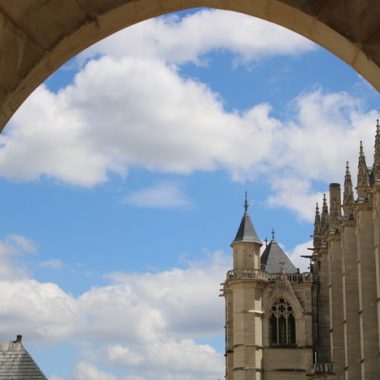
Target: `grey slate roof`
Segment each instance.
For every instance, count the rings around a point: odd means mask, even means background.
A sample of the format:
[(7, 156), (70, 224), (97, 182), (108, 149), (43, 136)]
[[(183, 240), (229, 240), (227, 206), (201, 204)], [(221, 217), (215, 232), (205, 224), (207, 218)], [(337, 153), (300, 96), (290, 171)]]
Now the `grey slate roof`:
[(293, 273), (297, 272), (297, 268), (293, 264), (289, 258), (275, 240), (271, 240), (269, 244), (266, 247), (261, 256), (261, 268), (266, 271), (270, 273), (281, 273), (281, 267), (280, 262), (284, 262), (284, 273)]
[(0, 342), (0, 380), (47, 380), (47, 377), (42, 372), (24, 347), (21, 341), (21, 336), (16, 341), (4, 342)]
[(253, 242), (257, 243), (262, 244), (262, 243), (257, 234), (252, 223), (251, 219), (247, 210), (246, 210), (243, 215), (240, 225), (235, 238), (233, 242), (231, 243), (240, 242)]

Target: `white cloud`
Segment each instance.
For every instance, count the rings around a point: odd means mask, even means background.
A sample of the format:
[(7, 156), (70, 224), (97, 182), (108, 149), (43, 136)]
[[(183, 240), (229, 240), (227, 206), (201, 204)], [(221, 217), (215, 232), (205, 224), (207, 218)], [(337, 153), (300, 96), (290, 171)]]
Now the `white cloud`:
[(40, 263), (39, 266), (39, 267), (51, 269), (56, 270), (61, 269), (63, 268), (63, 264), (61, 260), (57, 259), (52, 259)]
[[(313, 45), (301, 37), (280, 27), (237, 13), (205, 10), (179, 20), (172, 17), (150, 20), (130, 28), (94, 46), (81, 56), (90, 56), (107, 53), (108, 58), (90, 62), (82, 72), (78, 74), (75, 84), (55, 95), (42, 86), (30, 97), (17, 113), (8, 128), (7, 134), (0, 135), (0, 175), (12, 180), (34, 180), (42, 176), (81, 186), (93, 186), (106, 180), (109, 170), (125, 176), (130, 165), (139, 165), (150, 169), (179, 173), (187, 173), (197, 170), (212, 170), (221, 165), (230, 167), (238, 172), (241, 168), (236, 161), (243, 156), (254, 131), (248, 124), (255, 121), (255, 114), (260, 112), (260, 107), (249, 112), (244, 123), (238, 115), (224, 113), (219, 97), (202, 84), (194, 81), (181, 79), (172, 65), (170, 69), (164, 62), (181, 62), (195, 60), (208, 51), (221, 48), (237, 52), (242, 59), (251, 59), (274, 54), (293, 54), (310, 50)], [(265, 153), (262, 137), (257, 136), (257, 152)], [(243, 169), (248, 171), (252, 165), (251, 158)], [(243, 150), (235, 148), (238, 143)]]
[(246, 15), (234, 12), (215, 10), (202, 10), (181, 19), (174, 15), (148, 20), (125, 29), (94, 45), (79, 55), (79, 61), (100, 55), (105, 55), (114, 57), (157, 58), (165, 62), (177, 64), (190, 61), (198, 63), (207, 52), (218, 50), (228, 50), (237, 55), (237, 60), (244, 62), (255, 60), (277, 55), (295, 55), (304, 53), (314, 49), (316, 45), (299, 35), (277, 25)]
[(198, 336), (220, 333), (223, 322), (223, 301), (217, 297), (219, 290), (218, 285), (224, 278), (225, 273), (231, 264), (225, 253), (217, 252), (209, 260), (198, 263), (191, 262), (185, 270), (178, 268), (163, 272), (140, 274), (125, 274), (115, 273), (109, 276), (117, 282), (115, 285), (133, 286), (133, 291), (136, 299), (145, 299), (154, 310), (159, 310), (166, 325), (166, 330), (179, 337), (185, 337), (184, 332)]
[(120, 345), (109, 345), (98, 350), (89, 355), (91, 360), (95, 362), (100, 363), (111, 368), (116, 368), (136, 374), (138, 374), (144, 378), (190, 380), (201, 379), (214, 379), (222, 376), (224, 367), (224, 360), (221, 354), (208, 345), (197, 344), (191, 339), (176, 340), (172, 339), (163, 339), (163, 340), (138, 347), (134, 346), (133, 349)]
[[(114, 368), (123, 368), (127, 365), (135, 370), (131, 375), (160, 379), (194, 379), (198, 378), (213, 379), (216, 373), (223, 369), (223, 355), (210, 346), (196, 343), (192, 338), (220, 335), (223, 330), (223, 301), (218, 296), (219, 291), (218, 284), (224, 279), (225, 273), (230, 265), (230, 258), (220, 251), (202, 261), (188, 263), (184, 269), (175, 268), (162, 272), (137, 274), (115, 273), (108, 276), (113, 282), (108, 285), (95, 287), (77, 297), (70, 295), (54, 283), (42, 283), (28, 277), (0, 281), (0, 318), (2, 322), (0, 329), (0, 337), (7, 339), (10, 332), (23, 334), (26, 341), (42, 344), (67, 343), (76, 345), (80, 348), (85, 361), (80, 362), (73, 372), (73, 380), (111, 379), (122, 380), (131, 378), (114, 376)], [(106, 372), (95, 367), (90, 363), (97, 363), (102, 359)], [(167, 366), (172, 360), (172, 366)]]
[(323, 194), (319, 192), (314, 192), (311, 188), (311, 183), (310, 178), (304, 177), (304, 179), (292, 177), (278, 178), (271, 179), (273, 195), (270, 195), (267, 200), (268, 205), (272, 207), (282, 207), (294, 211), (300, 220), (305, 220), (310, 222), (314, 220), (314, 214), (315, 210), (314, 207), (317, 202), (321, 202)]
[[(105, 58), (89, 63), (77, 77), (75, 85), (70, 86), (55, 96), (42, 86), (29, 98), (16, 115), (7, 134), (2, 136), (2, 148), (0, 152), (0, 174), (14, 180), (32, 180), (44, 175), (73, 184), (83, 186), (92, 186), (106, 180), (109, 170), (124, 175), (129, 166), (138, 166), (153, 170), (176, 173), (189, 173), (195, 170), (213, 170), (219, 167), (227, 168), (237, 176), (252, 172), (254, 166), (269, 154), (271, 148), (267, 143), (278, 123), (268, 115), (270, 108), (266, 105), (258, 105), (242, 116), (225, 112), (216, 94), (200, 83), (180, 78), (176, 72), (159, 62), (145, 61), (135, 62), (125, 59), (120, 61)], [(46, 107), (45, 98), (55, 105)], [(129, 86), (120, 86), (125, 81)]]
[(18, 235), (9, 235), (0, 241), (0, 279), (12, 281), (24, 278), (28, 275), (28, 271), (25, 267), (21, 265), (16, 263), (15, 257), (36, 252), (36, 247), (35, 243), (25, 237)]
[[(293, 112), (281, 119), (273, 117), (271, 104), (258, 104), (243, 112), (227, 112), (219, 95), (203, 84), (194, 80), (181, 78), (176, 66), (165, 64), (162, 55), (174, 62), (198, 58), (205, 52), (215, 48), (233, 49), (246, 59), (281, 51), (280, 46), (294, 46), (289, 51), (304, 51), (308, 45), (285, 43), (294, 39), (280, 29), (272, 30), (270, 25), (244, 16), (214, 11), (203, 11), (181, 21), (169, 19), (154, 20), (137, 26), (122, 32), (115, 41), (109, 40), (94, 47), (90, 55), (101, 53), (109, 55), (96, 60), (91, 60), (77, 75), (73, 84), (55, 94), (43, 86), (37, 89), (16, 114), (10, 124), (6, 134), (0, 135), (0, 176), (13, 180), (34, 180), (44, 176), (75, 185), (89, 187), (105, 182), (111, 172), (125, 177), (132, 166), (165, 173), (187, 174), (198, 170), (209, 171), (226, 169), (234, 180), (254, 180), (261, 176), (269, 181), (272, 193), (268, 201), (270, 205), (294, 210), (300, 219), (310, 220), (314, 201), (319, 194), (314, 190), (313, 181), (341, 181), (347, 159), (355, 164), (359, 140), (363, 139), (367, 147), (373, 146), (374, 124), (378, 112), (364, 110), (360, 101), (346, 93), (327, 93), (319, 89), (299, 95), (291, 104)], [(178, 186), (168, 184), (131, 194), (125, 199), (133, 204), (166, 207), (185, 206), (189, 201)], [(207, 34), (201, 27), (229, 30), (225, 26), (230, 17), (231, 25), (239, 24), (247, 33), (230, 33), (227, 39), (219, 39), (218, 33)], [(266, 42), (269, 50), (262, 44), (260, 37), (263, 33), (278, 42)], [(180, 41), (191, 54), (185, 57), (177, 47)], [(146, 41), (147, 49), (141, 49)]]
[(380, 116), (376, 110), (364, 112), (360, 101), (346, 93), (325, 93), (319, 89), (309, 93), (305, 93), (294, 100), (294, 116), (283, 124), (283, 128), (278, 130), (276, 139), (279, 149), (274, 149), (273, 159), (270, 165), (272, 193), (267, 199), (270, 206), (283, 207), (294, 211), (300, 220), (312, 221), (314, 216), (314, 204), (322, 201), (322, 193), (315, 190), (313, 185), (315, 181), (323, 181), (326, 185), (326, 191), (328, 191), (327, 183), (332, 182), (342, 183), (345, 171), (345, 164), (347, 160), (351, 162), (351, 174), (355, 183), (359, 141), (363, 140), (367, 156), (367, 164), (372, 166), (373, 149), (375, 130), (375, 120)]
[(0, 281), (0, 302), (2, 306), (0, 313), (2, 321), (0, 328), (0, 335), (4, 337), (8, 336), (10, 331), (19, 332), (29, 339), (49, 342), (64, 339), (75, 334), (76, 329), (80, 329), (83, 324), (83, 317), (79, 314), (77, 304), (74, 298), (67, 294), (55, 284), (51, 283), (40, 283), (31, 279), (25, 279), (14, 281)]
[[(260, 175), (266, 176), (273, 186), (270, 204), (294, 209), (302, 219), (310, 219), (310, 212), (304, 209), (303, 201), (314, 200), (313, 180), (342, 181), (346, 159), (355, 162), (359, 139), (363, 139), (366, 147), (373, 147), (374, 125), (379, 112), (363, 110), (359, 101), (346, 93), (326, 93), (319, 89), (296, 97), (292, 105), (294, 112), (284, 120), (273, 118), (270, 104), (259, 104), (241, 114), (225, 112), (219, 97), (203, 84), (179, 77), (175, 70), (158, 61), (121, 59), (104, 58), (90, 63), (77, 77), (74, 84), (55, 95), (42, 86), (31, 96), (16, 115), (7, 134), (0, 136), (3, 145), (0, 151), (0, 175), (16, 180), (31, 180), (44, 175), (79, 186), (93, 186), (106, 180), (109, 171), (125, 176), (129, 167), (141, 167), (156, 171), (183, 174), (201, 170), (214, 170), (219, 168), (227, 170), (235, 180), (253, 180)], [(130, 196), (129, 201), (141, 204), (142, 200), (150, 200), (150, 205), (161, 203), (168, 207), (168, 195), (172, 196), (173, 206), (188, 202), (183, 193), (168, 185)], [(289, 198), (304, 200), (299, 202), (288, 202)], [(46, 107), (45, 99), (52, 106)], [(296, 178), (295, 187), (290, 183)], [(129, 86), (120, 86), (124, 81)]]
[(288, 253), (290, 259), (295, 266), (300, 269), (301, 272), (305, 272), (309, 271), (310, 261), (309, 259), (301, 257), (301, 256), (306, 255), (311, 255), (312, 251), (308, 250), (308, 248), (312, 248), (313, 244), (312, 240), (296, 245), (293, 249), (293, 250)]
[(90, 363), (82, 361), (77, 364), (77, 365), (74, 371), (72, 379), (75, 380), (118, 380), (117, 376), (112, 375), (100, 370), (91, 363)]
[(124, 203), (133, 205), (138, 207), (155, 208), (177, 208), (188, 207), (192, 205), (192, 202), (187, 197), (179, 185), (172, 183), (162, 183), (157, 185), (134, 192), (124, 197), (122, 201)]

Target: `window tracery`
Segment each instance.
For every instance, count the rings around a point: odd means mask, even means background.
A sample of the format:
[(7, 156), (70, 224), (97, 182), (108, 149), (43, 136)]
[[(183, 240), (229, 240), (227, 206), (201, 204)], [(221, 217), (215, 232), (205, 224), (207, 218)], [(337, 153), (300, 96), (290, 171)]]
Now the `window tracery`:
[(287, 300), (283, 298), (279, 298), (272, 306), (269, 327), (270, 325), (270, 342), (272, 346), (296, 345), (295, 321), (294, 312), (292, 307)]

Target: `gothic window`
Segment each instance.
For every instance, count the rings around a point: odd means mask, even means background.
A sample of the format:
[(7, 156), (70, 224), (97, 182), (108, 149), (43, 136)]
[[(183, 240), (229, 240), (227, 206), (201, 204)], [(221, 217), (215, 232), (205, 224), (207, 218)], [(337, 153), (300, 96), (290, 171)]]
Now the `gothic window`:
[(269, 327), (270, 325), (270, 342), (272, 346), (287, 346), (296, 345), (295, 325), (295, 321), (294, 314), (293, 310), (290, 304), (283, 298), (279, 298), (272, 306)]

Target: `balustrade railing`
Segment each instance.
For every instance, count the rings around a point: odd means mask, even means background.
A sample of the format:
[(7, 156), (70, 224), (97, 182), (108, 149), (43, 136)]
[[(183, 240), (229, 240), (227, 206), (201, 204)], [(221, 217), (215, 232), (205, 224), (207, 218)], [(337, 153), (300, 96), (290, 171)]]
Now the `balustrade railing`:
[(309, 369), (309, 375), (328, 374), (333, 374), (334, 372), (333, 363), (329, 362), (320, 363), (316, 362), (318, 363), (314, 363), (313, 367)]
[(265, 280), (269, 282), (275, 281), (283, 275), (287, 278), (289, 282), (294, 283), (298, 283), (313, 282), (316, 275), (308, 272), (302, 273), (270, 273), (260, 270), (229, 270), (226, 276), (226, 280), (243, 280), (258, 279)]

